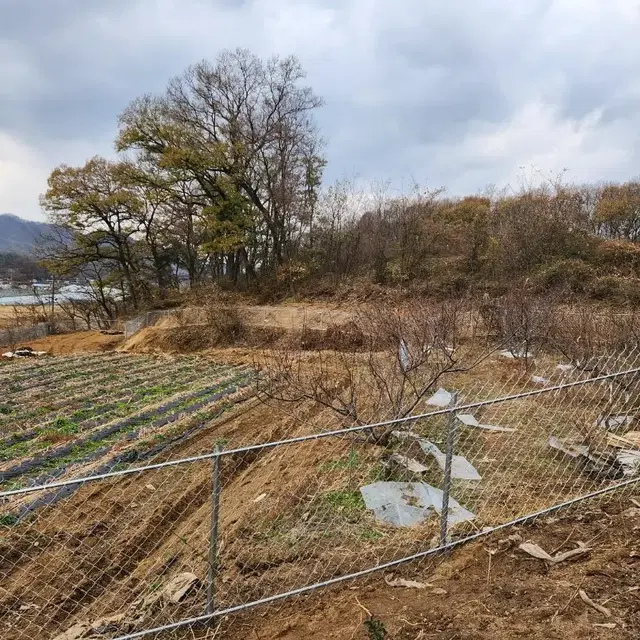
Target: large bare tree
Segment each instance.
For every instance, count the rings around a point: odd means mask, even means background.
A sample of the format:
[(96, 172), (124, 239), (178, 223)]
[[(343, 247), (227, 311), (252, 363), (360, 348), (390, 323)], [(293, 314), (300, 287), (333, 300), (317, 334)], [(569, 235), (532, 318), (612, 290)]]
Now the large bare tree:
[[(256, 220), (253, 242), (244, 242), (242, 260), (249, 262), (249, 252), (260, 252), (250, 263), (265, 268), (281, 266), (296, 250), (304, 231), (310, 227), (324, 160), (320, 152), (322, 144), (313, 121), (313, 112), (322, 102), (309, 87), (301, 85), (304, 75), (298, 61), (292, 57), (262, 60), (244, 49), (222, 53), (213, 64), (203, 61), (187, 69), (185, 73), (171, 81), (164, 96), (143, 96), (132, 103), (120, 117), (119, 150), (136, 150), (142, 157), (153, 160), (161, 167), (179, 169), (196, 182), (215, 213), (226, 222), (252, 214)], [(251, 228), (243, 219), (243, 226)]]

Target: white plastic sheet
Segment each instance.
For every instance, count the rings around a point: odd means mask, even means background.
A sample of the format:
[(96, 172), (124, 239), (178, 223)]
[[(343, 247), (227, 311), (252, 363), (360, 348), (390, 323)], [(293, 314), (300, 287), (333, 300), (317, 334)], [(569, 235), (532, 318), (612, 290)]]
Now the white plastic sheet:
[[(481, 480), (481, 476), (472, 464), (463, 456), (454, 454), (452, 458), (451, 471), (451, 478), (472, 481), (477, 481)], [(435, 458), (440, 468), (444, 471), (446, 462), (446, 454), (441, 451), (436, 445), (427, 440), (420, 438), (419, 443), (425, 453), (430, 454)]]
[(496, 425), (481, 424), (477, 420), (472, 414), (456, 414), (456, 417), (466, 426), (487, 430), (501, 432), (513, 432), (516, 430), (513, 428), (496, 426)]
[(634, 416), (626, 415), (619, 415), (615, 416), (599, 416), (597, 420), (594, 422), (594, 426), (598, 426), (607, 430), (616, 430), (632, 424), (634, 420)]
[(453, 398), (453, 394), (443, 388), (439, 388), (434, 395), (431, 396), (426, 402), (428, 405), (440, 407), (444, 408), (449, 406)]
[[(411, 527), (421, 523), (434, 513), (441, 513), (442, 507), (442, 491), (425, 483), (381, 482), (363, 486), (360, 490), (367, 508), (373, 510), (376, 518), (381, 521), (397, 527)], [(450, 497), (449, 506), (448, 525), (452, 525), (473, 519), (475, 515), (463, 507), (454, 499)]]
[(406, 372), (410, 367), (410, 359), (407, 345), (404, 339), (401, 339), (399, 347), (399, 357), (402, 369)]
[[(425, 455), (434, 457), (439, 467), (444, 471), (446, 462), (446, 454), (439, 449), (435, 444), (413, 432), (409, 431), (394, 431), (392, 435), (397, 440), (403, 442), (409, 441), (416, 442), (420, 447)], [(454, 455), (452, 459), (451, 477), (454, 479), (474, 481), (481, 481), (481, 476), (469, 461), (463, 455)], [(394, 454), (396, 457), (400, 454)], [(402, 459), (406, 456), (400, 456)]]

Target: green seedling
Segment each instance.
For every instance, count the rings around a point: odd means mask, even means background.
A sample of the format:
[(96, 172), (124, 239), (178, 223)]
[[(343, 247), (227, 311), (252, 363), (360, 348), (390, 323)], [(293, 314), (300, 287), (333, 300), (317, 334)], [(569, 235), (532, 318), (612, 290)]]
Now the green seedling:
[(14, 525), (18, 522), (18, 518), (15, 514), (6, 513), (1, 515), (0, 516), (0, 526), (9, 527)]
[(387, 637), (388, 633), (385, 626), (382, 621), (375, 618), (371, 615), (368, 619), (363, 622), (366, 628), (369, 640), (383, 640)]
[(319, 471), (324, 472), (330, 472), (342, 470), (353, 470), (358, 468), (361, 462), (357, 451), (351, 450), (345, 458), (324, 462), (319, 465)]
[(348, 515), (365, 510), (365, 504), (360, 492), (353, 492), (345, 490), (336, 490), (325, 493), (320, 497), (324, 504), (334, 509), (342, 512)]

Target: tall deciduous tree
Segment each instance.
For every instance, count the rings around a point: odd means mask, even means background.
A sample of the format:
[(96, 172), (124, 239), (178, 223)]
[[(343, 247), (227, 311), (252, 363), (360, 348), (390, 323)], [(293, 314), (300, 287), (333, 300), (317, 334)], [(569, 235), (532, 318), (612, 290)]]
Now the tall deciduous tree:
[[(264, 269), (280, 266), (295, 253), (312, 224), (316, 195), (325, 161), (321, 154), (321, 143), (311, 115), (322, 103), (309, 87), (300, 85), (305, 75), (295, 57), (274, 58), (264, 62), (244, 49), (222, 53), (212, 65), (204, 60), (170, 82), (165, 94), (161, 97), (145, 96), (133, 102), (120, 117), (119, 150), (132, 149), (161, 167), (180, 170), (196, 182), (208, 202), (206, 211), (213, 219), (209, 225), (216, 235), (226, 236), (235, 257), (247, 265)], [(253, 238), (243, 237), (244, 232), (252, 232)]]
[(141, 201), (122, 181), (122, 168), (120, 164), (95, 156), (83, 166), (75, 168), (63, 165), (55, 169), (49, 178), (47, 191), (41, 199), (41, 204), (57, 227), (65, 232), (65, 239), (53, 247), (49, 262), (57, 264), (60, 271), (67, 266), (70, 270), (83, 264), (99, 263), (103, 265), (102, 273), (109, 273), (110, 279), (119, 281), (124, 299), (130, 299), (134, 307), (138, 305), (146, 285), (141, 276), (141, 258), (136, 237), (140, 229), (139, 216)]

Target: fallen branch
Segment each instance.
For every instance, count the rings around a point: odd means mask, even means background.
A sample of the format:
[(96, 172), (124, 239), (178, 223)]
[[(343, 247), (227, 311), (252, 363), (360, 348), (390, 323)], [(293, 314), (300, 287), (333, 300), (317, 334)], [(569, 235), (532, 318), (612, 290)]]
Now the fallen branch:
[(518, 548), (532, 557), (548, 562), (553, 565), (558, 564), (567, 560), (588, 554), (592, 549), (578, 541), (578, 547), (574, 549), (562, 553), (558, 553), (552, 556), (538, 545), (530, 542), (526, 542), (521, 544), (520, 544)]
[(595, 602), (588, 596), (584, 590), (579, 590), (580, 597), (586, 604), (607, 617), (612, 617), (611, 611), (607, 608)]

